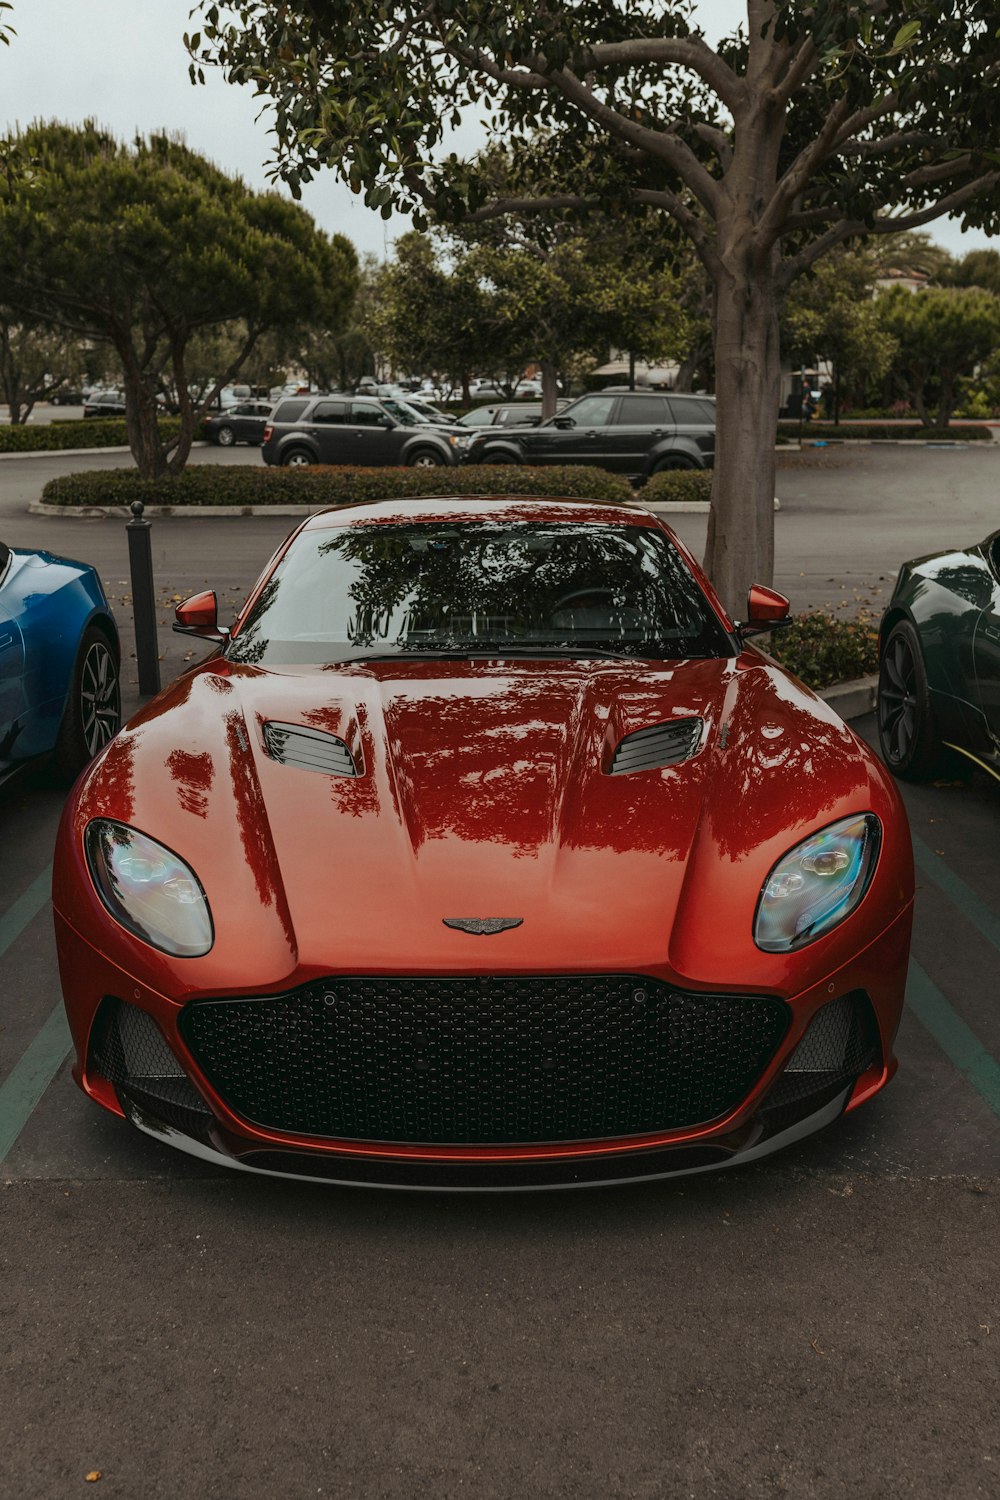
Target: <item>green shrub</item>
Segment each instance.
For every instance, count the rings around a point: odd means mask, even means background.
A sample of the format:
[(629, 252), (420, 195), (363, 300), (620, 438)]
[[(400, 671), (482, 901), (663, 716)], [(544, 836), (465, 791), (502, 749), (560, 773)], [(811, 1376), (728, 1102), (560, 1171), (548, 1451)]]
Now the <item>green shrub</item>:
[(708, 470), (665, 470), (650, 477), (641, 489), (642, 502), (663, 501), (707, 501), (711, 499), (712, 473)]
[(766, 647), (770, 654), (816, 692), (837, 683), (872, 674), (878, 670), (877, 630), (868, 618), (844, 619), (817, 612), (800, 617), (791, 625), (775, 632)]
[[(120, 446), (129, 447), (125, 419), (109, 418), (105, 419), (71, 419), (55, 421), (45, 425), (0, 425), (0, 452), (39, 452)], [(180, 432), (180, 419), (167, 417), (159, 422), (161, 438), (168, 439)], [(196, 438), (205, 436), (200, 424), (195, 433)]]
[(141, 482), (131, 470), (94, 471), (57, 477), (47, 483), (41, 496), (46, 503), (70, 506), (126, 506), (138, 498), (147, 504), (190, 507), (228, 505), (237, 507), (304, 504), (316, 509), (366, 500), (443, 495), (528, 495), (619, 502), (631, 500), (632, 489), (624, 478), (593, 467), (571, 466), (536, 468), (503, 465), (453, 468), (368, 468), (330, 467), (285, 468), (260, 465), (196, 465), (177, 475)]
[[(990, 428), (980, 425), (953, 425), (945, 429), (926, 428), (917, 423), (886, 424), (853, 422), (837, 426), (831, 423), (818, 423), (814, 421), (801, 425), (801, 438), (806, 441), (827, 441), (835, 439), (894, 440), (916, 439), (934, 441), (991, 441)], [(799, 423), (780, 422), (779, 434), (798, 435), (800, 431)]]

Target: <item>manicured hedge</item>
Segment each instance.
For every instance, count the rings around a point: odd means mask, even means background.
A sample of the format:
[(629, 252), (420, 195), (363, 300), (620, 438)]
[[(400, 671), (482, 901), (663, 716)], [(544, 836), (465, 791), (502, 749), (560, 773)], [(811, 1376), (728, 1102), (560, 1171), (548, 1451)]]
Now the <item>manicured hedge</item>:
[(366, 468), (332, 467), (285, 468), (260, 465), (189, 466), (181, 474), (143, 482), (130, 470), (95, 471), (56, 477), (47, 483), (41, 496), (45, 503), (72, 506), (126, 506), (138, 498), (148, 505), (184, 506), (255, 506), (302, 504), (320, 508), (366, 500), (439, 495), (528, 495), (628, 502), (632, 497), (631, 487), (623, 477), (585, 466), (527, 467), (502, 465), (449, 468)]
[[(46, 425), (0, 425), (0, 452), (41, 452), (104, 447), (129, 446), (125, 419), (106, 418), (58, 420)], [(163, 418), (158, 425), (163, 439), (174, 437), (180, 430), (180, 421), (175, 418)], [(200, 437), (204, 435), (199, 423), (195, 436)]]
[(940, 442), (969, 441), (991, 441), (991, 431), (987, 426), (980, 424), (957, 424), (944, 429), (925, 428), (918, 423), (896, 424), (874, 422), (841, 424), (811, 422), (800, 424), (788, 421), (779, 423), (779, 435), (801, 435), (803, 441), (844, 439), (883, 440), (900, 440), (915, 439)]
[(878, 670), (877, 629), (868, 619), (844, 619), (818, 612), (803, 616), (787, 627), (774, 631), (770, 639), (762, 638), (766, 650), (816, 692), (837, 683), (873, 674)]
[(710, 470), (666, 470), (650, 477), (642, 487), (640, 497), (643, 502), (664, 501), (707, 501), (711, 500), (712, 474)]

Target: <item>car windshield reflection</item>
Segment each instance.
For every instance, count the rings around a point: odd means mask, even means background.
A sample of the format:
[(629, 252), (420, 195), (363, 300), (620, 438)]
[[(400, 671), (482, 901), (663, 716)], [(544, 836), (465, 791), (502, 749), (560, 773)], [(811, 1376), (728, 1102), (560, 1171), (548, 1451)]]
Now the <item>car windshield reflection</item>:
[(230, 660), (258, 664), (329, 663), (391, 657), (541, 656), (675, 659), (729, 654), (730, 642), (687, 566), (664, 533), (651, 527), (564, 523), (494, 523), (359, 525), (330, 533), (304, 532), (284, 557), (226, 652)]

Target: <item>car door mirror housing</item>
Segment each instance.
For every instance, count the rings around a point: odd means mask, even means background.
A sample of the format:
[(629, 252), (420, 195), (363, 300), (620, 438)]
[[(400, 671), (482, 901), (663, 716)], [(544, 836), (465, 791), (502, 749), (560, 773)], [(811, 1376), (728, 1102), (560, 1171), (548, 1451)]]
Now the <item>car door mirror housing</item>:
[(574, 428), (576, 424), (574, 419), (570, 416), (558, 415), (552, 419), (552, 425), (557, 428), (562, 430), (566, 430)]
[(228, 639), (229, 629), (219, 625), (217, 617), (218, 610), (216, 593), (210, 590), (201, 592), (177, 605), (175, 612), (175, 622), (173, 628), (175, 632), (191, 635), (201, 639), (223, 643)]
[(789, 600), (782, 594), (764, 585), (753, 584), (748, 591), (746, 620), (736, 622), (737, 632), (744, 638), (792, 623)]

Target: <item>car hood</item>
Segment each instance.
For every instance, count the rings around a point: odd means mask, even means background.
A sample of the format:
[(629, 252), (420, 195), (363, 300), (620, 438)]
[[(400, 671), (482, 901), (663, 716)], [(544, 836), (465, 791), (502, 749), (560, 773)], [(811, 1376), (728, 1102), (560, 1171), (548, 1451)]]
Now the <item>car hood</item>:
[[(108, 816), (135, 826), (173, 849), (198, 872), (212, 907), (217, 939), (210, 955), (180, 965), (196, 987), (261, 992), (325, 972), (463, 972), (487, 965), (495, 970), (663, 969), (694, 984), (774, 988), (789, 982), (787, 956), (760, 954), (750, 938), (756, 901), (769, 869), (798, 839), (842, 816), (871, 808), (885, 820), (897, 812), (896, 792), (878, 763), (830, 708), (757, 652), (735, 658), (666, 663), (507, 661), (376, 663), (266, 670), (214, 660), (186, 675), (140, 713), (94, 765), (79, 789), (74, 816), (78, 839), (90, 817)], [(609, 775), (616, 744), (638, 729), (694, 715), (705, 725), (690, 760), (668, 768)], [(337, 737), (348, 746), (362, 774), (341, 777), (280, 763), (269, 755), (263, 725), (296, 724)], [(447, 918), (513, 918), (522, 925), (489, 937), (447, 928)], [(903, 904), (905, 877), (899, 873), (897, 906)]]

